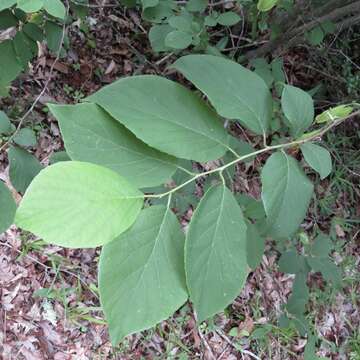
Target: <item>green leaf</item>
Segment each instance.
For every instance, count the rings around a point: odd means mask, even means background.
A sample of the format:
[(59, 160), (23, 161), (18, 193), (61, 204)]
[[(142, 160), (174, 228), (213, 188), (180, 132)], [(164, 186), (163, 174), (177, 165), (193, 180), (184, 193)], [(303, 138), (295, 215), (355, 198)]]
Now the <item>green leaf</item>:
[(31, 129), (27, 128), (23, 128), (18, 131), (18, 133), (13, 137), (13, 141), (20, 146), (27, 147), (32, 147), (36, 145), (37, 143), (35, 132)]
[(286, 238), (292, 235), (298, 228), (305, 216), (313, 193), (313, 185), (299, 166), (298, 162), (292, 157), (283, 152), (277, 152), (270, 156), (265, 165), (261, 173), (262, 189), (262, 198), (264, 206), (268, 219), (269, 231), (269, 235), (276, 238)]
[(13, 45), (13, 41), (9, 40), (5, 40), (0, 43), (0, 85), (4, 85), (14, 80), (23, 69), (23, 68), (17, 59), (15, 50)]
[(65, 19), (66, 14), (66, 10), (64, 4), (59, 0), (43, 0), (44, 2), (44, 8), (48, 14), (61, 19)]
[(36, 12), (42, 9), (44, 5), (44, 0), (17, 0), (17, 8), (18, 8), (27, 13), (31, 13)]
[(255, 225), (249, 222), (247, 224), (247, 252), (246, 250), (247, 258), (247, 263), (251, 269), (255, 269), (261, 262), (265, 247), (265, 238), (260, 235)]
[(323, 233), (320, 233), (315, 239), (313, 244), (311, 248), (311, 253), (313, 256), (320, 257), (328, 257), (329, 254), (333, 248), (333, 245), (331, 241), (329, 236)]
[(114, 241), (104, 247), (101, 253), (99, 269), (99, 280), (100, 298), (109, 326), (110, 337), (114, 346), (127, 335), (150, 328), (173, 314), (187, 299), (183, 260), (184, 237), (177, 219), (170, 209), (163, 206), (153, 206), (140, 212), (138, 219), (132, 227)]
[(23, 31), (28, 37), (34, 41), (39, 41), (39, 42), (43, 41), (44, 37), (44, 35), (42, 30), (40, 27), (33, 23), (26, 23), (23, 27)]
[(282, 95), (281, 100), (282, 109), (289, 124), (290, 129), (293, 136), (296, 137), (302, 135), (305, 130), (312, 124), (314, 117), (314, 104), (311, 96), (304, 91), (296, 87), (285, 84)]
[[(143, 13), (142, 15), (143, 19), (153, 23), (162, 23), (164, 19), (168, 18), (172, 16), (173, 16), (173, 9), (174, 5), (173, 1), (169, 0), (159, 0), (161, 1), (156, 1), (158, 5), (154, 6), (147, 6), (145, 9), (143, 6)], [(151, 0), (149, 1), (153, 4), (156, 3)]]
[(168, 47), (175, 49), (179, 49), (179, 50), (187, 48), (192, 42), (192, 35), (188, 33), (181, 31), (176, 30), (167, 34), (165, 38), (165, 45)]
[(198, 96), (179, 84), (158, 76), (147, 75), (123, 78), (103, 88), (91, 96), (87, 100), (97, 103), (107, 111), (117, 120), (124, 125), (140, 139), (151, 146), (166, 153), (182, 158), (202, 162), (219, 158), (226, 152), (227, 134), (217, 116)]
[(8, 152), (8, 156), (10, 165), (9, 174), (11, 183), (17, 191), (24, 194), (27, 188), (33, 179), (43, 168), (43, 167), (35, 156), (31, 154), (25, 150), (17, 147), (11, 147)]
[(278, 263), (280, 271), (285, 273), (294, 274), (301, 272), (305, 272), (306, 268), (306, 264), (305, 259), (303, 256), (298, 254), (295, 250), (290, 250), (285, 252), (281, 255), (281, 256)]
[(270, 66), (264, 58), (257, 58), (253, 60), (252, 59), (251, 64), (254, 68), (254, 72), (262, 78), (265, 82), (269, 88), (270, 88), (274, 80), (273, 74)]
[(235, 12), (229, 11), (224, 13), (223, 13), (218, 16), (217, 21), (220, 24), (224, 26), (232, 26), (238, 23), (241, 19), (241, 17), (237, 14)]
[(191, 12), (201, 12), (205, 11), (205, 10), (208, 5), (208, 0), (189, 0), (186, 5), (186, 9)]
[(57, 163), (46, 168), (39, 173), (28, 188), (16, 214), (16, 223), (19, 227), (32, 232), (47, 242), (71, 248), (81, 248), (94, 247), (105, 244), (113, 240), (133, 224), (140, 211), (143, 201), (143, 195), (127, 181), (111, 170), (94, 164), (72, 161)]
[(5, 112), (1, 111), (0, 112), (0, 134), (7, 134), (11, 133), (12, 129), (11, 123), (8, 117)]
[(342, 280), (340, 269), (332, 262), (330, 258), (326, 257), (308, 257), (307, 260), (309, 265), (312, 269), (313, 271), (317, 272), (321, 272), (322, 275), (326, 281), (328, 281), (332, 282), (334, 286), (338, 287), (341, 286)]
[(318, 45), (320, 45), (324, 39), (326, 34), (324, 32), (321, 26), (316, 26), (310, 31), (305, 33), (305, 35), (307, 39), (310, 43), (311, 44), (315, 46)]
[(50, 156), (49, 160), (49, 164), (54, 164), (58, 162), (65, 161), (70, 161), (71, 159), (67, 153), (65, 152), (67, 151), (57, 151), (59, 152), (55, 152)]
[(353, 107), (344, 105), (342, 105), (335, 107), (331, 108), (320, 114), (316, 116), (315, 121), (317, 123), (325, 123), (335, 121), (333, 120), (344, 118), (351, 114), (352, 110), (353, 112)]
[(331, 156), (328, 150), (322, 147), (309, 142), (300, 145), (302, 153), (306, 161), (310, 167), (320, 174), (321, 180), (327, 177), (331, 173), (332, 169), (332, 165)]
[(12, 195), (10, 191), (5, 184), (1, 181), (0, 182), (0, 234), (7, 230), (9, 227), (13, 222), (16, 210), (16, 204)]
[(58, 53), (61, 45), (62, 35), (63, 31), (62, 27), (55, 23), (51, 21), (47, 21), (45, 24), (45, 28), (46, 42), (49, 49), (54, 53)]
[(267, 132), (272, 112), (272, 99), (268, 88), (263, 80), (256, 74), (236, 63), (227, 59), (216, 56), (206, 55), (189, 55), (179, 59), (174, 63), (173, 67), (179, 71), (190, 81), (206, 95), (219, 114), (226, 118), (238, 120), (246, 127), (257, 134), (262, 134)]
[(301, 315), (305, 312), (305, 308), (307, 303), (309, 299), (309, 290), (306, 281), (308, 276), (304, 273), (297, 273), (293, 284), (292, 293), (286, 305), (287, 311), (295, 315)]
[(176, 159), (151, 148), (139, 140), (129, 131), (122, 125), (110, 116), (103, 110), (95, 104), (84, 103), (76, 105), (48, 105), (51, 112), (58, 120), (65, 145), (68, 154), (72, 160), (86, 161), (105, 166), (117, 172), (129, 180), (135, 186), (140, 188), (154, 186), (158, 185), (165, 182), (170, 179), (172, 175), (176, 170)]
[(269, 11), (277, 4), (278, 0), (258, 0), (257, 7), (258, 10), (262, 12), (266, 12)]
[(149, 38), (151, 45), (152, 49), (157, 52), (159, 52), (168, 51), (169, 49), (165, 44), (165, 40), (166, 36), (174, 29), (172, 27), (166, 24), (162, 24), (160, 25), (156, 25), (152, 26), (149, 32)]
[(16, 4), (17, 0), (2, 0), (0, 4), (0, 11), (5, 10), (3, 9), (7, 9), (11, 7)]
[(262, 201), (257, 200), (250, 196), (244, 194), (240, 194), (236, 196), (236, 198), (243, 211), (245, 216), (251, 219), (255, 220), (259, 220), (264, 218), (266, 214), (265, 213), (264, 207)]
[(232, 193), (225, 186), (221, 185), (210, 188), (200, 202), (192, 217), (185, 243), (185, 264), (187, 283), (191, 299), (193, 303), (200, 322), (223, 310), (239, 293), (244, 284), (248, 274), (248, 270), (246, 254), (247, 240), (246, 242), (247, 228), (241, 210)]
[(27, 68), (28, 64), (32, 59), (33, 57), (28, 38), (27, 37), (22, 31), (17, 31), (17, 32), (13, 40), (14, 44), (14, 48), (19, 61), (22, 65), (24, 69)]
[(328, 358), (322, 357), (318, 357), (316, 354), (316, 339), (314, 335), (310, 334), (308, 334), (308, 339), (305, 347), (304, 354), (304, 360), (329, 360)]
[(213, 27), (217, 25), (217, 17), (210, 15), (209, 15), (205, 17), (205, 19), (204, 23), (206, 26)]
[(174, 16), (169, 19), (168, 22), (171, 27), (176, 29), (177, 30), (186, 32), (190, 32), (191, 30), (192, 23), (193, 19), (193, 16), (190, 14), (185, 14), (178, 16)]
[[(0, 9), (0, 30), (5, 30), (11, 27), (16, 26), (17, 26), (18, 22), (18, 20), (14, 15), (11, 10), (5, 10), (1, 11)], [(1, 4), (0, 7), (1, 9)]]

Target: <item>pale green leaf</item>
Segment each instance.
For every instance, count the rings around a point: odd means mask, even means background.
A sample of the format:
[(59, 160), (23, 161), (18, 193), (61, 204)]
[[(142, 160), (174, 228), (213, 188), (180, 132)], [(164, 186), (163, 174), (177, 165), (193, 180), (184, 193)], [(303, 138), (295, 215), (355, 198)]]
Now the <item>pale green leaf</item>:
[(278, 0), (258, 0), (257, 7), (258, 10), (262, 12), (266, 12), (270, 10), (277, 4)]
[(353, 107), (344, 105), (342, 105), (335, 107), (331, 108), (320, 114), (316, 116), (315, 121), (317, 123), (322, 123), (331, 122), (338, 119), (344, 118), (351, 114), (352, 110), (353, 112)]
[(282, 152), (277, 152), (268, 159), (261, 173), (262, 189), (262, 198), (266, 214), (268, 218), (269, 235), (276, 238), (286, 238), (292, 235), (298, 228), (305, 217), (313, 192), (313, 185), (299, 166), (298, 162), (292, 157)]
[(72, 161), (66, 161), (57, 163), (46, 168), (39, 173), (28, 188), (16, 214), (16, 223), (19, 227), (32, 232), (47, 242), (71, 248), (94, 247), (105, 244), (113, 240), (133, 224), (143, 204), (143, 195), (126, 180), (111, 170), (94, 164)]
[(221, 311), (238, 296), (247, 278), (248, 268), (246, 254), (247, 240), (246, 242), (247, 228), (241, 210), (232, 193), (225, 186), (221, 185), (210, 188), (202, 199), (194, 213), (189, 226), (185, 248), (185, 264), (187, 283), (191, 300), (197, 313), (199, 323)]
[(166, 153), (182, 158), (201, 162), (219, 158), (226, 152), (227, 134), (216, 114), (198, 96), (179, 84), (158, 76), (147, 75), (123, 78), (103, 88), (91, 96), (87, 100), (97, 103), (107, 111), (117, 120), (124, 125), (140, 139), (151, 146)]
[(18, 0), (17, 3), (17, 7), (27, 13), (32, 13), (41, 10), (44, 4), (44, 0)]
[(187, 48), (192, 42), (192, 35), (186, 32), (182, 31), (175, 30), (168, 33), (165, 38), (165, 46), (175, 49), (179, 49), (179, 50)]
[(323, 179), (327, 177), (331, 173), (332, 169), (332, 165), (331, 156), (328, 150), (322, 147), (309, 142), (300, 145), (301, 150), (306, 162), (308, 163), (310, 167), (320, 174), (320, 178)]
[(10, 191), (5, 184), (1, 181), (0, 182), (0, 233), (2, 233), (7, 230), (12, 223), (13, 223), (16, 209), (16, 204), (12, 195)]
[(270, 92), (264, 81), (259, 76), (237, 63), (221, 57), (208, 55), (189, 55), (179, 59), (174, 63), (173, 67), (179, 71), (190, 81), (206, 95), (216, 110), (222, 116), (234, 120), (239, 120), (243, 125), (257, 134), (262, 134), (267, 132), (272, 112), (272, 100)]
[(285, 85), (283, 91), (281, 99), (281, 106), (287, 120), (288, 120), (290, 129), (293, 136), (296, 137), (302, 135), (305, 130), (312, 124), (314, 117), (314, 104), (312, 99), (310, 95), (304, 91), (299, 88), (289, 85)]
[(12, 184), (17, 191), (24, 194), (27, 188), (33, 179), (43, 168), (43, 167), (35, 156), (31, 154), (25, 150), (17, 147), (11, 147), (8, 152), (8, 157), (10, 166), (9, 170), (9, 174), (10, 180)]
[(151, 148), (139, 140), (127, 129), (95, 104), (84, 103), (75, 105), (48, 105), (49, 109), (58, 120), (65, 145), (68, 154), (72, 160), (86, 161), (105, 166), (117, 172), (122, 176), (126, 178), (135, 186), (140, 188), (145, 187), (156, 186), (169, 180), (176, 169), (176, 159)]
[(2, 11), (3, 10), (11, 7), (17, 3), (17, 0), (1, 0), (0, 5), (0, 11)]
[(229, 11), (224, 13), (223, 13), (218, 16), (217, 21), (220, 24), (224, 26), (232, 26), (239, 22), (241, 19), (241, 17), (237, 14), (235, 12)]
[(170, 209), (163, 206), (153, 206), (140, 212), (138, 219), (130, 229), (115, 240), (103, 248), (100, 259), (99, 272), (99, 280), (100, 298), (109, 326), (110, 336), (114, 346), (127, 335), (147, 329), (168, 318), (187, 300), (187, 294), (183, 261), (184, 237), (177, 219)]
[(43, 0), (44, 2), (44, 8), (46, 11), (46, 12), (55, 17), (62, 19), (64, 19), (66, 14), (66, 10), (64, 5), (61, 0)]
[(37, 143), (36, 136), (33, 130), (28, 128), (21, 128), (16, 134), (13, 138), (13, 141), (18, 145), (25, 147), (31, 147), (36, 145)]

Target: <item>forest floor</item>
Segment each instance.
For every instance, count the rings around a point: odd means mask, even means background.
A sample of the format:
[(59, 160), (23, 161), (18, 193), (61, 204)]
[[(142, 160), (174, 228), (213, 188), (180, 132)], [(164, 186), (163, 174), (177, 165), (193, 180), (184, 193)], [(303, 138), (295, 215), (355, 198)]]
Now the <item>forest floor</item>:
[[(306, 339), (300, 337), (295, 330), (278, 328), (277, 319), (291, 291), (293, 276), (281, 273), (278, 269), (277, 261), (279, 254), (271, 242), (267, 244), (261, 265), (249, 275), (246, 285), (235, 301), (221, 314), (197, 329), (190, 305), (185, 305), (170, 319), (163, 322), (154, 329), (130, 336), (116, 348), (112, 348), (100, 307), (97, 286), (97, 265), (100, 250), (71, 250), (49, 245), (13, 227), (0, 237), (0, 291), (2, 304), (0, 314), (0, 344), (3, 348), (2, 359), (53, 360), (118, 359), (268, 359), (277, 360), (302, 359)], [(138, 13), (130, 10), (92, 8), (88, 21), (89, 29), (85, 34), (74, 23), (68, 28), (71, 46), (65, 57), (58, 60), (51, 75), (50, 68), (55, 57), (44, 49), (28, 73), (21, 76), (13, 85), (10, 97), (3, 101), (3, 107), (13, 119), (21, 116), (41, 91), (48, 77), (52, 76), (48, 88), (27, 120), (27, 124), (37, 131), (38, 142), (32, 151), (43, 164), (47, 164), (52, 153), (64, 148), (57, 123), (48, 113), (45, 104), (49, 102), (74, 103), (121, 76), (149, 73), (164, 75), (179, 81), (184, 81), (166, 68), (176, 56), (154, 55), (150, 47)], [(306, 315), (314, 325), (315, 331), (321, 340), (318, 355), (336, 359), (360, 360), (360, 256), (360, 192), (359, 121), (348, 127), (341, 126), (323, 140), (334, 156), (334, 171), (329, 179), (316, 184), (319, 203), (310, 210), (304, 223), (304, 231), (311, 219), (316, 217), (323, 231), (334, 232), (337, 242), (332, 256), (342, 271), (344, 280), (342, 291), (333, 291), (318, 274), (312, 274), (309, 280), (311, 296)], [(289, 83), (308, 89), (321, 82), (329, 87), (335, 83), (334, 73), (324, 73), (323, 66), (315, 52), (305, 47), (300, 47), (284, 55), (284, 64)], [(254, 196), (259, 197), (258, 164), (261, 159), (237, 169), (238, 187)], [(3, 153), (0, 157), (0, 175), (7, 178), (8, 164)], [(182, 216), (183, 224), (188, 222), (192, 209), (188, 208)], [(329, 106), (330, 102), (320, 100), (316, 103), (320, 109)], [(330, 90), (333, 96), (331, 101), (336, 102), (335, 90)], [(250, 176), (256, 180), (243, 183)], [(238, 136), (248, 136), (242, 132)]]

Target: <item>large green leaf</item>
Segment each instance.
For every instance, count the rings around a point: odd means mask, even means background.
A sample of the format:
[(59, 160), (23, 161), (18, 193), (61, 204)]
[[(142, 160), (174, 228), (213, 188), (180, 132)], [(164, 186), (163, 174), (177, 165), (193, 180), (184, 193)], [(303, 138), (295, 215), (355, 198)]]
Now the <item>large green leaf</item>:
[(163, 206), (153, 206), (142, 211), (134, 225), (130, 229), (115, 240), (103, 248), (100, 259), (99, 276), (100, 299), (109, 325), (109, 330), (112, 342), (115, 345), (125, 336), (151, 327), (170, 316), (186, 301), (187, 297), (183, 260), (184, 238), (180, 225), (174, 214), (167, 208)]
[(246, 238), (247, 228), (240, 208), (233, 195), (224, 185), (211, 187), (201, 201), (192, 217), (186, 239), (185, 252), (185, 264), (187, 283), (191, 299), (198, 315), (198, 321), (200, 322), (223, 310), (239, 294), (248, 274), (248, 269), (246, 253)]
[(219, 158), (226, 152), (227, 134), (217, 116), (198, 96), (179, 84), (158, 76), (147, 75), (123, 78), (105, 87), (91, 96), (87, 100), (97, 103), (135, 134), (139, 138), (151, 146), (175, 156), (196, 161), (206, 161)]
[(15, 214), (16, 208), (16, 204), (10, 191), (5, 184), (1, 181), (0, 182), (0, 233), (6, 231), (13, 222)]
[(289, 124), (292, 135), (296, 137), (302, 134), (312, 123), (314, 119), (314, 104), (312, 99), (310, 95), (304, 91), (299, 88), (289, 85), (284, 85), (283, 91), (281, 99), (281, 103), (282, 109)]
[(74, 160), (85, 161), (92, 162), (110, 168), (126, 178), (137, 187), (148, 187), (158, 185), (169, 179), (176, 169), (176, 159), (149, 147), (138, 139), (122, 125), (95, 104), (85, 103), (76, 105), (48, 105), (50, 110), (57, 119), (59, 123), (68, 155)]
[(17, 0), (2, 0), (0, 3), (0, 11), (4, 10), (5, 9), (9, 8), (15, 4), (16, 4)]
[(301, 169), (297, 161), (292, 157), (283, 152), (277, 152), (270, 156), (265, 165), (261, 173), (262, 189), (262, 198), (266, 214), (268, 218), (269, 233), (272, 237), (279, 238), (285, 238), (292, 235), (298, 228), (305, 216), (313, 191), (313, 185)]
[(47, 242), (73, 248), (94, 247), (110, 242), (133, 224), (142, 206), (143, 200), (143, 194), (136, 189), (126, 180), (111, 170), (94, 164), (72, 161), (66, 161), (57, 163), (42, 170), (28, 188), (16, 214), (16, 224), (22, 228), (32, 232), (42, 238)]
[(331, 155), (328, 150), (320, 146), (308, 142), (301, 145), (300, 147), (306, 161), (310, 167), (320, 174), (320, 178), (323, 179), (327, 177), (331, 173), (332, 167)]
[(37, 11), (41, 10), (44, 4), (44, 0), (17, 0), (17, 7), (27, 13), (37, 12)]
[(9, 174), (11, 183), (17, 191), (24, 194), (27, 188), (33, 179), (43, 168), (43, 167), (36, 157), (25, 150), (17, 147), (11, 147), (8, 152), (8, 157), (10, 165)]
[(173, 67), (179, 71), (208, 97), (210, 101), (220, 115), (227, 118), (232, 119), (239, 120), (243, 125), (257, 134), (262, 134), (267, 132), (272, 112), (272, 99), (268, 88), (262, 78), (239, 64), (221, 57), (208, 55), (189, 55), (181, 58), (174, 63)]

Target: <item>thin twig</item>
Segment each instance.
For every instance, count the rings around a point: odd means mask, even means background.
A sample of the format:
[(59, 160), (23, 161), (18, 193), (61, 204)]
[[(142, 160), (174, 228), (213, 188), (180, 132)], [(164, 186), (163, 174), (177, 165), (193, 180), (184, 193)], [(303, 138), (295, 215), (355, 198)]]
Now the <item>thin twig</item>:
[[(9, 244), (5, 242), (0, 241), (0, 245), (3, 246), (7, 247), (21, 255), (26, 257), (33, 262), (39, 265), (45, 269), (48, 270), (53, 270), (53, 268), (45, 264), (44, 264), (35, 258), (28, 254), (24, 254), (19, 250), (14, 248)], [(58, 271), (65, 273), (77, 279), (87, 288), (91, 291), (96, 298), (98, 298), (98, 296), (80, 276), (68, 270), (64, 269), (62, 269), (59, 267)]]
[(79, 2), (75, 0), (72, 0), (70, 1), (76, 5), (85, 7), (90, 8), (115, 8), (120, 6), (120, 2), (117, 4), (105, 4), (99, 5), (84, 3)]
[(317, 131), (313, 132), (311, 136), (310, 136), (286, 143), (277, 145), (269, 146), (265, 147), (261, 149), (245, 155), (241, 156), (230, 162), (220, 167), (197, 174), (188, 180), (176, 187), (170, 190), (163, 193), (157, 194), (145, 194), (144, 197), (147, 198), (162, 198), (171, 194), (177, 191), (185, 186), (190, 183), (204, 176), (212, 174), (218, 172), (222, 172), (229, 167), (236, 164), (241, 161), (243, 161), (248, 158), (252, 157), (268, 152), (275, 150), (283, 150), (290, 147), (298, 146), (305, 143), (319, 139), (327, 132), (334, 127), (335, 127), (346, 120), (356, 116), (360, 114), (360, 110), (355, 112), (344, 118), (336, 120), (325, 126)]
[[(205, 337), (199, 328), (198, 329), (198, 333), (204, 345), (208, 351), (209, 353), (209, 355), (212, 360), (216, 360), (216, 358), (212, 350)], [(196, 312), (194, 310), (194, 314), (195, 322), (197, 323), (198, 321)]]
[(241, 354), (245, 354), (257, 360), (262, 360), (259, 357), (250, 351), (243, 349), (242, 349), (231, 341), (223, 332), (219, 330), (215, 330), (217, 334), (221, 337), (232, 346), (235, 350), (240, 351)]

